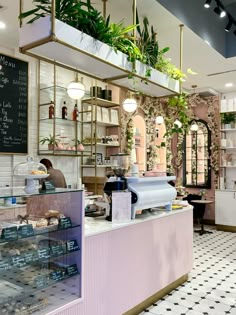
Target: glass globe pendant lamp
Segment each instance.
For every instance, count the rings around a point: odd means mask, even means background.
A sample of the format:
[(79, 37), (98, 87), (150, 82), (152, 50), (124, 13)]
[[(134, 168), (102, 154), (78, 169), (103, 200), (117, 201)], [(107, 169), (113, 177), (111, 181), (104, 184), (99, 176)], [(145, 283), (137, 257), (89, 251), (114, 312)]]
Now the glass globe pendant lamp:
[(123, 108), (125, 111), (130, 113), (134, 112), (137, 108), (137, 103), (136, 99), (132, 98), (130, 94), (129, 97), (124, 100), (122, 104)]
[(179, 128), (183, 127), (182, 126), (182, 124), (177, 118), (174, 122), (174, 126), (175, 125)]
[(85, 94), (85, 87), (83, 83), (83, 79), (82, 77), (80, 82), (78, 79), (78, 76), (77, 76), (75, 81), (73, 81), (69, 84), (67, 88), (67, 92), (70, 98), (77, 100), (81, 99)]
[(197, 131), (199, 127), (198, 126), (196, 122), (197, 121), (193, 121), (190, 127), (190, 130), (193, 131)]
[(163, 124), (164, 123), (164, 119), (163, 116), (157, 116), (155, 120), (155, 123), (159, 125)]

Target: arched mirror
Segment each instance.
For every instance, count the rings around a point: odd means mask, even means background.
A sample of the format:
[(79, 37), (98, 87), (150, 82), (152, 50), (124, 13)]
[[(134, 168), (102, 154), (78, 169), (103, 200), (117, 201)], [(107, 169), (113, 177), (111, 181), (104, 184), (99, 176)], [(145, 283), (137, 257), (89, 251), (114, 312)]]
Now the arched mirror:
[(141, 114), (143, 113), (139, 113), (133, 117), (134, 129), (134, 139), (133, 146), (131, 154), (132, 162), (138, 165), (138, 170), (141, 171), (146, 171), (146, 158), (147, 160), (146, 153), (146, 124), (144, 119), (144, 115)]
[(183, 185), (186, 187), (210, 188), (211, 184), (210, 159), (210, 153), (211, 134), (206, 122), (202, 120), (198, 120), (197, 122), (193, 121), (190, 123), (190, 127), (188, 132), (185, 136), (183, 146), (184, 146), (183, 163)]

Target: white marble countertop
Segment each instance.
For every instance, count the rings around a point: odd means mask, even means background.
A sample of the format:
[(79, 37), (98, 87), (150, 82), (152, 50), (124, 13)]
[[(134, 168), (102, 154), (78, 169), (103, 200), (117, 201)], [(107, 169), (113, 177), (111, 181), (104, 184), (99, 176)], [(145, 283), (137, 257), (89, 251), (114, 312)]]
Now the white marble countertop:
[(178, 215), (180, 213), (192, 210), (192, 206), (189, 205), (189, 206), (179, 210), (165, 211), (152, 211), (152, 213), (148, 212), (145, 213), (140, 215), (136, 215), (135, 219), (128, 222), (116, 223), (105, 220), (105, 216), (101, 217), (91, 218), (93, 217), (85, 217), (84, 232), (85, 230), (85, 237), (87, 237), (102, 233), (109, 232), (118, 229), (130, 226), (131, 225), (142, 223), (146, 221), (148, 221), (158, 219), (165, 217), (174, 215)]

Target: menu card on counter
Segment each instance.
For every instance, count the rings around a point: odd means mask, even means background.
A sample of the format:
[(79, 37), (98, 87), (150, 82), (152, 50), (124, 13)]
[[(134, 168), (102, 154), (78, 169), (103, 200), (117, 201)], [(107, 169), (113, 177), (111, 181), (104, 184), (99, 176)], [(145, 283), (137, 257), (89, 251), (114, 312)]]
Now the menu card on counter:
[(7, 153), (28, 153), (28, 146), (27, 142), (28, 136), (28, 62), (23, 61), (6, 55), (0, 54), (0, 152)]
[(123, 222), (127, 222), (131, 221), (131, 192), (122, 192), (118, 191), (116, 192), (112, 192), (112, 222), (118, 222), (116, 223)]

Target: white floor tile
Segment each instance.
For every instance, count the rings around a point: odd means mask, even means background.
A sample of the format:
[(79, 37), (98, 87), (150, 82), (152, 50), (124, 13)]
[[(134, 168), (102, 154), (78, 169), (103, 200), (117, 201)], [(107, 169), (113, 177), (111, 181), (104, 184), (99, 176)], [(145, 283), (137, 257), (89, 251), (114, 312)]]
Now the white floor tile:
[(188, 310), (188, 308), (183, 306), (173, 304), (173, 303), (165, 301), (162, 302), (157, 304), (159, 305), (155, 306), (150, 310), (151, 314), (161, 315), (166, 314), (171, 314), (171, 312), (176, 315), (185, 314)]
[(210, 315), (236, 315), (236, 234), (218, 231), (215, 231), (213, 227), (206, 226), (206, 229), (213, 229), (214, 233), (200, 236), (194, 233), (194, 242), (193, 246), (194, 258), (193, 268), (186, 283), (175, 290), (174, 290), (160, 301), (157, 302), (155, 306), (150, 307), (147, 311), (140, 314), (145, 315), (145, 314), (158, 315)]

